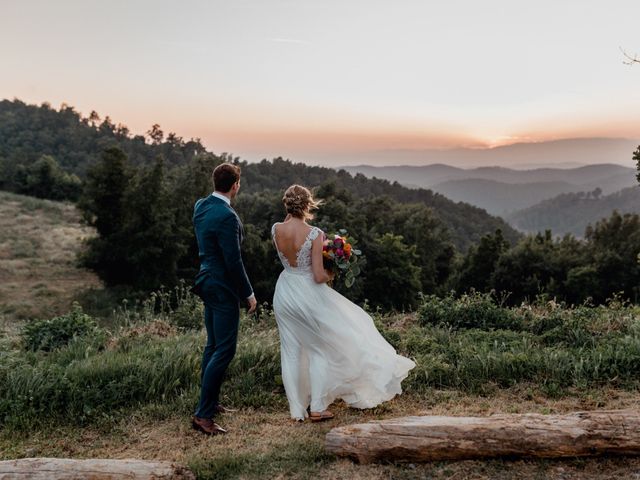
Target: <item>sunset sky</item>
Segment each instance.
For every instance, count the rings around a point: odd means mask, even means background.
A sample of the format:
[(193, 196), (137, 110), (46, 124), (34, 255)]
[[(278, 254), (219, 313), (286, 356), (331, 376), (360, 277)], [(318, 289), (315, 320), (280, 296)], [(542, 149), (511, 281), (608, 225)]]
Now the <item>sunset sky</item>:
[(351, 154), (380, 150), (494, 146), (518, 142), (590, 136), (640, 139), (640, 65), (624, 65), (620, 47), (632, 54), (640, 53), (640, 0), (495, 0), (403, 1), (351, 0), (276, 0), (186, 1), (0, 0), (0, 97), (35, 103), (47, 101), (57, 108), (64, 101), (86, 115), (93, 109), (137, 133), (144, 133), (154, 122), (186, 138), (199, 136), (214, 153), (231, 152), (249, 160), (282, 156), (311, 163), (346, 162)]

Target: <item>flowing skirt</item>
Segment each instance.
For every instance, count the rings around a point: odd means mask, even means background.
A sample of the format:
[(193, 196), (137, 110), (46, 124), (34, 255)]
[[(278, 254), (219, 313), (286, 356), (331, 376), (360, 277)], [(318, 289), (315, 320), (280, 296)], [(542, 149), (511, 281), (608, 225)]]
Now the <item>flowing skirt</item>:
[(377, 330), (371, 317), (365, 311), (325, 284), (317, 284), (310, 273), (284, 270), (277, 281), (273, 304), (281, 342), (282, 377), (292, 418), (303, 419), (308, 416), (306, 407), (315, 412), (323, 411), (337, 398), (343, 399), (349, 406), (362, 409), (374, 407), (402, 392), (401, 382), (416, 365), (413, 361), (398, 354)]

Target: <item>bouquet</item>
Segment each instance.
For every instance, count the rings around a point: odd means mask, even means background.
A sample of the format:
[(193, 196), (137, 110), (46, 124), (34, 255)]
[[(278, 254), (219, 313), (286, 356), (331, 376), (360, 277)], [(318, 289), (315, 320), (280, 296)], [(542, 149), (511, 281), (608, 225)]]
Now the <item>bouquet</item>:
[(360, 274), (360, 269), (357, 263), (358, 258), (361, 254), (360, 250), (354, 248), (355, 241), (348, 238), (346, 230), (341, 229), (338, 234), (331, 234), (325, 237), (323, 245), (323, 261), (325, 269), (331, 271), (338, 277), (344, 277), (344, 284), (349, 289), (354, 283), (356, 276)]

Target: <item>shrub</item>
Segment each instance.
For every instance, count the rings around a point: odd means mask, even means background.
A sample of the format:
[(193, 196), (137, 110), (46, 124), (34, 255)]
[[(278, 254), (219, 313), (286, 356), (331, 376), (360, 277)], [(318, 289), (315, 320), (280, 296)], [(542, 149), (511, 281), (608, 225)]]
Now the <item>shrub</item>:
[(116, 313), (117, 323), (128, 325), (151, 322), (157, 320), (163, 320), (183, 331), (190, 330), (198, 330), (204, 327), (203, 315), (204, 307), (202, 302), (190, 289), (184, 281), (180, 281), (178, 285), (170, 290), (162, 288), (149, 294), (147, 298), (140, 302), (136, 301), (133, 309), (129, 309), (127, 300), (123, 301), (123, 305)]
[(500, 329), (522, 330), (522, 319), (510, 309), (500, 307), (490, 294), (473, 292), (462, 296), (458, 299), (454, 298), (452, 294), (443, 298), (431, 295), (425, 297), (419, 310), (419, 318), (422, 325), (447, 326), (457, 329), (466, 328), (477, 328), (485, 330)]
[(179, 285), (174, 288), (175, 306), (170, 312), (168, 316), (170, 322), (178, 328), (184, 330), (198, 330), (204, 327), (203, 313), (204, 311), (204, 306), (201, 300), (197, 296), (193, 294), (183, 281)]
[(22, 330), (22, 338), (24, 345), (27, 350), (35, 351), (39, 350), (46, 351), (50, 351), (66, 345), (73, 339), (77, 337), (81, 337), (98, 332), (98, 328), (95, 322), (89, 315), (85, 314), (79, 304), (74, 303), (72, 310), (68, 313), (52, 319), (46, 320), (33, 321), (25, 325)]
[(236, 355), (227, 372), (228, 380), (222, 385), (222, 394), (231, 405), (259, 408), (267, 408), (276, 406), (280, 408), (286, 408), (284, 392), (281, 379), (280, 346), (277, 331), (274, 327), (261, 329), (253, 325), (250, 331), (245, 330), (240, 336)]

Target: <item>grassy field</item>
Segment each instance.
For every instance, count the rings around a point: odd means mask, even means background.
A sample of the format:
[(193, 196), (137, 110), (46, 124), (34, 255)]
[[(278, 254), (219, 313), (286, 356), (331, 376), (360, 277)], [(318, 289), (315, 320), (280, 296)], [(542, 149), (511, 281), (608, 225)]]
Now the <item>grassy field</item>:
[[(495, 413), (555, 413), (605, 408), (637, 408), (639, 399), (634, 382), (600, 381), (584, 386), (566, 385), (550, 390), (541, 379), (502, 387), (488, 379), (482, 394), (473, 383), (450, 389), (431, 385), (418, 368), (406, 381), (406, 393), (374, 410), (351, 410), (341, 403), (335, 404), (336, 420), (322, 424), (296, 424), (288, 418), (284, 393), (278, 381), (278, 355), (277, 332), (269, 314), (259, 320), (243, 318), (239, 349), (223, 392), (226, 403), (240, 408), (240, 412), (226, 415), (219, 421), (231, 430), (227, 436), (207, 438), (191, 430), (188, 419), (197, 397), (197, 364), (203, 333), (198, 331), (182, 331), (171, 323), (171, 314), (138, 319), (108, 333), (71, 341), (69, 346), (50, 352), (25, 352), (15, 340), (9, 347), (13, 354), (9, 368), (0, 374), (0, 417), (4, 419), (4, 428), (0, 436), (0, 457), (7, 458), (38, 456), (133, 458), (174, 460), (190, 466), (202, 478), (341, 478), (364, 479), (411, 478), (507, 478), (631, 478), (640, 472), (640, 459), (622, 458), (581, 459), (560, 461), (526, 460), (503, 460), (372, 465), (362, 466), (323, 453), (324, 434), (333, 426), (408, 415), (489, 415)], [(409, 339), (400, 346), (406, 354), (419, 358), (417, 345), (411, 345), (412, 329), (434, 334), (437, 327), (422, 327), (416, 314), (377, 318), (387, 337), (399, 336)], [(453, 333), (453, 343), (465, 344), (470, 330)], [(461, 373), (451, 371), (447, 381), (452, 384)], [(549, 370), (537, 372), (553, 379), (554, 373)], [(422, 351), (423, 358), (441, 353)], [(499, 344), (491, 355), (499, 356)]]
[[(23, 292), (23, 297), (2, 296), (5, 328), (0, 335), (0, 459), (53, 456), (79, 458), (132, 458), (172, 460), (188, 465), (202, 478), (222, 478), (475, 479), (585, 479), (640, 478), (640, 458), (605, 458), (562, 460), (509, 460), (361, 465), (323, 453), (324, 434), (334, 426), (408, 415), (490, 415), (494, 413), (554, 413), (609, 408), (639, 408), (640, 398), (640, 309), (617, 301), (600, 308), (567, 308), (548, 300), (512, 309), (500, 308), (489, 296), (473, 295), (457, 299), (426, 298), (416, 313), (391, 315), (372, 313), (382, 333), (402, 353), (415, 359), (418, 365), (404, 383), (405, 394), (372, 410), (358, 411), (336, 402), (336, 419), (322, 424), (294, 423), (288, 417), (286, 401), (279, 376), (279, 349), (277, 331), (272, 313), (265, 309), (258, 318), (242, 318), (238, 351), (222, 391), (225, 403), (240, 409), (219, 419), (231, 431), (227, 436), (207, 438), (190, 429), (189, 418), (197, 398), (199, 359), (205, 336), (200, 326), (201, 305), (183, 288), (157, 293), (135, 308), (120, 308), (107, 318), (93, 318), (69, 303), (82, 295), (88, 285), (99, 285), (93, 276), (74, 267), (73, 256), (83, 235), (91, 234), (76, 224), (77, 216), (72, 207), (28, 198), (2, 194), (0, 223), (11, 226), (12, 236), (2, 229), (2, 272), (11, 271), (14, 290)], [(49, 289), (59, 288), (55, 278), (75, 279), (49, 298), (49, 310), (40, 307), (38, 290), (26, 287), (32, 279), (26, 272), (32, 261), (51, 274)], [(33, 240), (40, 246), (27, 257), (16, 257), (14, 245)], [(7, 268), (22, 258), (24, 270)], [(68, 232), (58, 238), (52, 231)]]
[(0, 325), (9, 328), (15, 327), (20, 321), (32, 318), (47, 318), (67, 311), (73, 299), (85, 289), (99, 288), (100, 283), (93, 273), (75, 267), (76, 255), (83, 239), (93, 234), (91, 230), (79, 224), (79, 214), (73, 205), (0, 192)]

